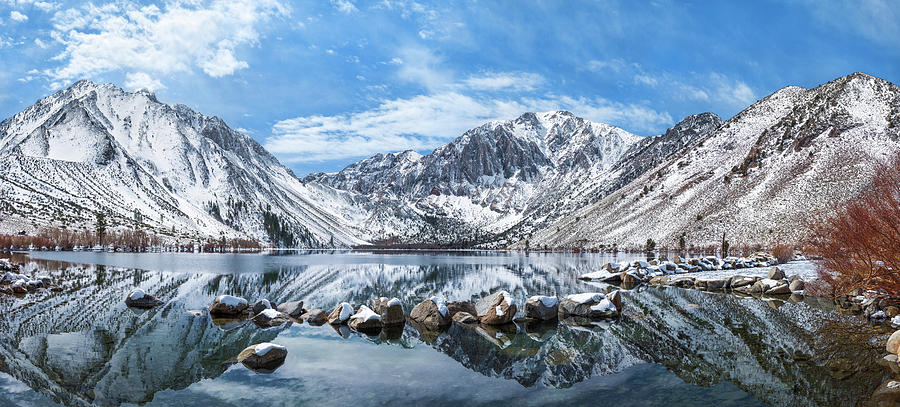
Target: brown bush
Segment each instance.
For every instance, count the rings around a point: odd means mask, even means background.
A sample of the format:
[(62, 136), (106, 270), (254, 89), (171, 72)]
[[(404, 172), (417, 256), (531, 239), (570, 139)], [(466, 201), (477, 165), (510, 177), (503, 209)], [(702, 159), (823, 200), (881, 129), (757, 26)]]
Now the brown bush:
[(813, 255), (822, 259), (818, 263), (820, 277), (832, 287), (836, 295), (843, 295), (857, 289), (872, 290), (883, 296), (900, 297), (900, 153), (890, 162), (878, 166), (869, 188), (819, 223), (815, 228), (810, 244)]
[(773, 247), (772, 252), (773, 256), (777, 259), (779, 264), (787, 263), (789, 261), (793, 259), (794, 254), (794, 250), (792, 246), (783, 244)]

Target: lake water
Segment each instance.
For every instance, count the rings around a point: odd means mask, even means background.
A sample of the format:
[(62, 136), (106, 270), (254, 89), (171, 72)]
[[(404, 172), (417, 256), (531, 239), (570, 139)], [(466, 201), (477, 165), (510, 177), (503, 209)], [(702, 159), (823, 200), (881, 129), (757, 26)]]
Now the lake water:
[[(411, 325), (370, 336), (339, 327), (299, 324), (263, 330), (248, 321), (223, 323), (201, 312), (221, 293), (280, 302), (303, 299), (306, 308), (331, 309), (343, 300), (358, 306), (378, 296), (399, 297), (407, 312), (421, 300), (437, 293), (451, 300), (474, 300), (499, 289), (510, 291), (521, 303), (530, 295), (562, 295), (607, 289), (606, 285), (576, 280), (579, 274), (597, 270), (605, 261), (629, 261), (633, 256), (594, 254), (438, 253), (398, 253), (176, 254), (40, 253), (14, 255), (14, 260), (28, 262), (26, 269), (64, 282), (64, 291), (0, 297), (0, 405), (30, 406), (135, 405), (165, 406), (480, 405), (757, 406), (847, 406), (864, 401), (891, 375), (877, 363), (879, 332), (863, 332), (864, 339), (836, 333), (860, 331), (861, 321), (838, 315), (829, 301), (799, 296), (777, 299), (644, 286), (623, 292), (624, 318), (585, 326), (555, 324), (468, 328), (454, 325), (442, 332), (419, 332)], [(235, 362), (236, 355), (247, 346), (271, 341), (288, 347), (287, 362), (269, 375), (256, 373)], [(126, 308), (122, 299), (135, 287), (164, 299), (165, 305), (144, 312)], [(808, 274), (811, 265), (801, 262), (785, 268)]]

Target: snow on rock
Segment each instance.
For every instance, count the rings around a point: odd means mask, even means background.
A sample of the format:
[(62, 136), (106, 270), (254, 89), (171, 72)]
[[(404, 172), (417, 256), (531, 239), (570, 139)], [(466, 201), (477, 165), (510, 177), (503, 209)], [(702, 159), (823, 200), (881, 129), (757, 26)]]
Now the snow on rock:
[(224, 305), (231, 307), (238, 307), (244, 305), (248, 305), (248, 301), (246, 299), (229, 295), (221, 295), (216, 298), (216, 301)]
[(270, 319), (274, 319), (284, 315), (282, 313), (274, 309), (270, 308), (262, 310), (261, 314)]
[(146, 294), (143, 290), (139, 289), (135, 289), (129, 294), (129, 298), (132, 300), (136, 300), (144, 298)]
[(363, 321), (377, 320), (381, 320), (381, 316), (368, 307), (369, 306), (362, 305), (356, 313), (349, 317), (351, 319), (357, 319)]
[(386, 303), (388, 307), (396, 306), (400, 306), (402, 305), (400, 300), (397, 298), (395, 297), (391, 299)]
[(617, 311), (615, 306), (607, 298), (603, 298), (600, 302), (592, 306), (591, 310), (600, 312), (613, 311), (613, 312)]
[(528, 299), (535, 301), (539, 301), (546, 307), (553, 307), (559, 305), (559, 299), (556, 297), (537, 295), (538, 296), (533, 296)]
[(589, 303), (598, 302), (605, 299), (605, 295), (601, 293), (582, 293), (578, 294), (572, 294), (565, 297), (566, 299), (574, 302), (578, 304), (585, 304)]
[(445, 300), (441, 297), (437, 296), (433, 296), (429, 298), (437, 307), (441, 315), (446, 318), (448, 316), (449, 312), (448, 308), (447, 308)]
[(262, 343), (255, 345), (254, 349), (254, 353), (258, 356), (264, 356), (274, 349), (279, 350), (286, 351), (286, 347), (277, 344), (271, 343), (265, 342), (267, 343)]

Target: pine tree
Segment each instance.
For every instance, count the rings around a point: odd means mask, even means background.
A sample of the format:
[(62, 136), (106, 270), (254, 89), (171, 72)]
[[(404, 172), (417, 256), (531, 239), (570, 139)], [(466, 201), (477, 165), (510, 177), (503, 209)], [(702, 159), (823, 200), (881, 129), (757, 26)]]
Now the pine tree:
[(98, 237), (99, 241), (99, 245), (103, 246), (103, 240), (105, 236), (107, 228), (107, 223), (105, 214), (98, 211), (95, 215), (96, 216), (95, 227), (95, 232)]

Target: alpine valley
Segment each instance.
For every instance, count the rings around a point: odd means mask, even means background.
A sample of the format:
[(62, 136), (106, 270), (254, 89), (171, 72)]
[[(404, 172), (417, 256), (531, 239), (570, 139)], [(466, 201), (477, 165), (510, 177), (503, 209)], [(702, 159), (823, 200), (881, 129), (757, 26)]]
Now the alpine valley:
[(659, 136), (641, 137), (610, 125), (588, 121), (565, 111), (526, 113), (512, 120), (487, 122), (426, 155), (411, 151), (374, 155), (335, 173), (315, 173), (299, 178), (254, 140), (228, 127), (221, 119), (197, 113), (185, 106), (162, 104), (148, 91), (126, 92), (112, 85), (79, 81), (0, 123), (0, 232), (35, 231), (47, 226), (92, 229), (96, 212), (106, 213), (113, 228), (140, 227), (176, 241), (186, 239), (249, 238), (277, 246), (310, 247), (344, 247), (362, 245), (468, 247), (637, 247), (650, 238), (672, 246), (682, 235), (695, 244), (712, 244), (725, 233), (733, 243), (756, 244), (799, 241), (805, 234), (804, 215), (828, 210), (866, 187), (875, 163), (900, 152), (900, 88), (890, 82), (858, 72), (812, 89), (786, 87), (753, 104), (725, 122), (713, 113), (692, 114)]

